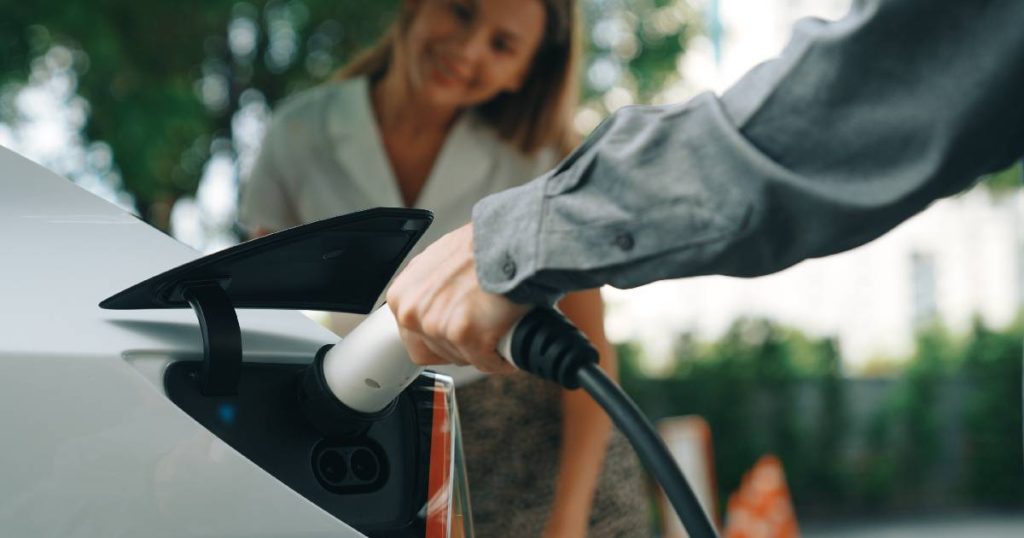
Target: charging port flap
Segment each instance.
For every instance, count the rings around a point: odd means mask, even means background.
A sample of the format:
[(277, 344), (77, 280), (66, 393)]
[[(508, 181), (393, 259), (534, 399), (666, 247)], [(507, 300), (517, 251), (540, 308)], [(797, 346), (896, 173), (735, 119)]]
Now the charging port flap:
[(296, 309), (368, 313), (400, 265), (434, 218), (429, 211), (416, 209), (377, 208), (322, 220), (258, 238), (194, 260), (136, 284), (102, 301), (99, 306), (106, 309), (145, 309), (192, 308), (198, 317), (204, 344), (204, 365), (198, 377), (203, 393), (210, 396), (234, 394), (237, 387), (241, 354), (241, 335), (234, 308)]

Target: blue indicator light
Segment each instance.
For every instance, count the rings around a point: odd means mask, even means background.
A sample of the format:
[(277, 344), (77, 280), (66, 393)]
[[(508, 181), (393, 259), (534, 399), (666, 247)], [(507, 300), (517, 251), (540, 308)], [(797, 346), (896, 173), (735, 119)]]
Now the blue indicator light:
[(224, 423), (231, 426), (235, 421), (237, 413), (237, 409), (235, 405), (230, 403), (223, 403), (218, 407), (217, 411), (219, 419)]

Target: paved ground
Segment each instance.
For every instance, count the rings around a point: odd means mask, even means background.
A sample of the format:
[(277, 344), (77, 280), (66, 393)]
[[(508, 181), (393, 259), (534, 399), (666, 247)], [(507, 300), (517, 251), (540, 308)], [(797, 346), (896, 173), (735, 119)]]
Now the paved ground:
[(813, 523), (802, 525), (802, 537), (807, 538), (907, 538), (916, 537), (939, 538), (965, 538), (969, 537), (988, 538), (1024, 538), (1024, 513), (1018, 514), (983, 514), (939, 516), (872, 522), (853, 522), (841, 524)]

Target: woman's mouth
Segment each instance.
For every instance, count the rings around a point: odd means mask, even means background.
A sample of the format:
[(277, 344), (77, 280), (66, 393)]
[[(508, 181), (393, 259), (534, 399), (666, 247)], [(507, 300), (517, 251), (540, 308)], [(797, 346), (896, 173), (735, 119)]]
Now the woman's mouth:
[(464, 76), (462, 76), (450, 62), (443, 58), (436, 58), (433, 63), (435, 78), (440, 82), (446, 85), (465, 85), (466, 81)]

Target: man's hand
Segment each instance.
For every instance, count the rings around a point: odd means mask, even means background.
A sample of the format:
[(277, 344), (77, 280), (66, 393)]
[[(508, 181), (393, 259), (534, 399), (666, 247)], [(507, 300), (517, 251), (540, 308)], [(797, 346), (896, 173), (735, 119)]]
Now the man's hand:
[(473, 229), (470, 223), (444, 236), (411, 261), (393, 282), (387, 294), (387, 302), (398, 323), (403, 341), (415, 363), (422, 365), (450, 363), (473, 366), (486, 373), (510, 373), (516, 369), (497, 354), (496, 350), (499, 339), (530, 310), (530, 306), (513, 303), (504, 297), (486, 292), (481, 288), (477, 279), (473, 254)]

